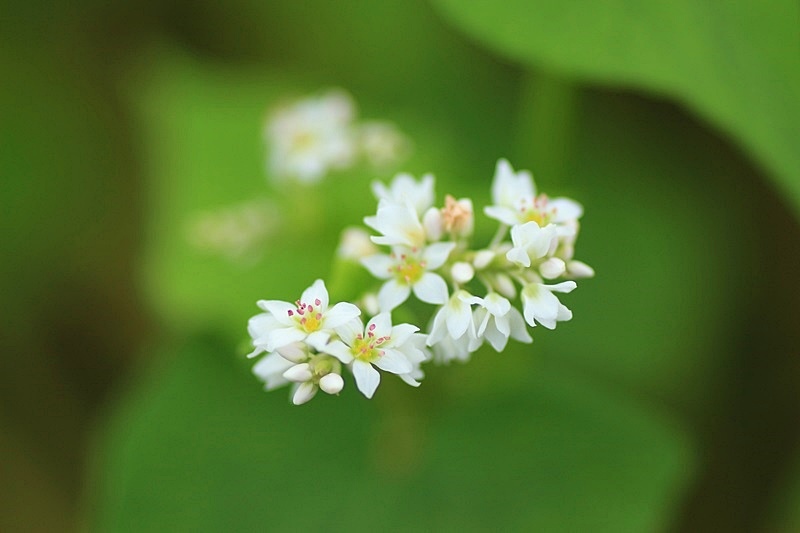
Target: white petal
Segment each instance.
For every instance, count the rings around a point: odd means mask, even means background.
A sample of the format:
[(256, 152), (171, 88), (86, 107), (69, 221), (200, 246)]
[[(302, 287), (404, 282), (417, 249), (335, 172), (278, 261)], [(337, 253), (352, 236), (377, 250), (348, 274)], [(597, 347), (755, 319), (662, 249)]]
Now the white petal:
[(418, 282), (413, 285), (413, 289), (414, 293), (418, 299), (424, 302), (432, 304), (444, 304), (448, 298), (447, 286), (444, 280), (437, 273), (425, 272)]
[(385, 312), (389, 312), (407, 300), (411, 292), (411, 288), (407, 285), (399, 283), (396, 279), (391, 279), (383, 284), (378, 294), (378, 300), (381, 311)]
[(323, 280), (317, 279), (312, 285), (303, 292), (300, 301), (309, 305), (312, 305), (318, 311), (323, 312), (327, 309), (329, 301), (328, 293)]
[(497, 317), (505, 316), (510, 311), (511, 307), (509, 300), (496, 293), (492, 292), (486, 296), (484, 305), (491, 314)]
[(410, 324), (405, 323), (403, 324), (399, 324), (393, 327), (391, 331), (391, 338), (389, 346), (395, 347), (399, 347), (406, 343), (419, 329), (418, 327)]
[(375, 254), (361, 259), (361, 264), (374, 276), (379, 279), (386, 279), (390, 278), (392, 274), (391, 270), (395, 263), (395, 262), (389, 255), (383, 254)]
[(564, 274), (566, 270), (566, 264), (562, 259), (555, 257), (550, 257), (538, 266), (541, 276), (547, 279), (554, 279)]
[(422, 258), (426, 263), (426, 270), (435, 270), (445, 263), (451, 251), (455, 248), (456, 244), (455, 242), (443, 242), (439, 243), (434, 243), (426, 247), (422, 254)]
[(526, 267), (530, 267), (531, 263), (530, 258), (528, 254), (526, 249), (521, 247), (515, 247), (508, 251), (506, 255), (507, 259), (512, 262)]
[(307, 336), (305, 332), (293, 326), (272, 330), (268, 336), (267, 343), (267, 351), (274, 351), (287, 345), (304, 340)]
[(508, 316), (509, 320), (511, 338), (524, 343), (531, 343), (533, 340), (528, 331), (524, 320), (521, 314), (517, 309), (512, 307)]
[[(331, 335), (329, 331), (320, 330), (310, 333), (305, 340), (305, 343), (318, 351), (327, 344), (329, 340)], [(278, 351), (282, 353), (281, 349)]]
[(310, 382), (305, 382), (307, 383), (303, 383), (298, 387), (293, 396), (292, 401), (295, 405), (301, 405), (311, 400), (316, 394), (319, 388), (314, 384)]
[(484, 207), (484, 213), (489, 217), (509, 226), (519, 224), (520, 220), (518, 213), (509, 207), (495, 205)]
[(294, 363), (283, 358), (276, 353), (272, 353), (259, 360), (253, 368), (252, 372), (265, 383), (266, 390), (271, 390), (289, 382), (281, 374), (293, 366)]
[(577, 287), (577, 284), (573, 281), (566, 281), (553, 285), (545, 285), (544, 287), (553, 292), (569, 293)]
[(507, 344), (508, 340), (508, 335), (504, 334), (497, 328), (495, 323), (492, 320), (485, 332), (485, 336), (493, 348), (498, 352), (502, 352)]
[(416, 387), (420, 387), (421, 383), (413, 378), (411, 373), (407, 374), (402, 374), (398, 376), (406, 383), (411, 386)]
[(568, 198), (562, 198), (553, 198), (548, 201), (548, 208), (555, 209), (555, 213), (553, 219), (554, 222), (559, 223), (577, 219), (581, 217), (583, 213), (583, 207), (577, 202)]
[(371, 333), (376, 337), (389, 337), (392, 332), (391, 314), (387, 312), (383, 312), (372, 318), (368, 323), (366, 327), (366, 332)]
[(405, 374), (411, 372), (413, 368), (412, 364), (405, 357), (402, 353), (396, 350), (388, 349), (372, 364), (385, 371), (397, 374)]
[(305, 348), (305, 344), (301, 342), (297, 342), (278, 348), (277, 352), (284, 358), (295, 363), (302, 363), (308, 358), (308, 354)]
[(441, 211), (436, 208), (432, 207), (424, 213), (422, 223), (429, 241), (437, 241), (441, 238), (443, 231), (443, 227)]
[(441, 307), (434, 317), (430, 332), (427, 338), (426, 343), (427, 346), (432, 346), (442, 341), (447, 336), (446, 319), (446, 307)]
[(448, 313), (446, 319), (447, 328), (449, 333), (452, 338), (457, 339), (461, 337), (467, 330), (472, 319), (472, 314), (470, 305), (459, 298), (455, 297), (450, 299), (447, 305), (448, 309)]
[(367, 398), (372, 398), (372, 397), (380, 382), (380, 373), (373, 368), (371, 364), (358, 360), (354, 360), (352, 364), (352, 370), (356, 381), (357, 387)]
[(322, 347), (322, 351), (335, 357), (344, 364), (348, 364), (353, 361), (353, 356), (350, 348), (342, 342), (338, 340), (336, 340)]
[(297, 310), (295, 306), (287, 302), (275, 300), (261, 300), (257, 302), (258, 306), (272, 314), (273, 317), (280, 323), (284, 325), (292, 325), (294, 322), (289, 313), (293, 313)]
[(361, 318), (357, 317), (334, 329), (336, 333), (347, 345), (352, 345), (356, 337), (364, 332), (364, 325)]
[(329, 329), (336, 328), (361, 315), (360, 309), (352, 303), (344, 302), (340, 302), (335, 305), (323, 315), (322, 323), (322, 327)]
[(574, 260), (567, 265), (567, 269), (571, 277), (580, 278), (587, 278), (594, 277), (595, 273), (594, 269), (585, 263), (580, 261)]

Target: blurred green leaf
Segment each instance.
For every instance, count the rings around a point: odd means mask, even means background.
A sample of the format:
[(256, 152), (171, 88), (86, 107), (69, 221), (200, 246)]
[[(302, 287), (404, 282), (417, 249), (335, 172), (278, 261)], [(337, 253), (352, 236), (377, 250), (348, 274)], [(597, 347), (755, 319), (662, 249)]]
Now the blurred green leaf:
[(118, 411), (103, 443), (97, 490), (100, 512), (94, 525), (100, 531), (190, 530), (194, 531), (307, 530), (371, 530), (380, 525), (394, 530), (529, 529), (552, 531), (642, 531), (663, 529), (692, 470), (691, 453), (681, 432), (651, 413), (588, 383), (542, 366), (525, 389), (479, 396), (441, 393), (432, 381), (415, 390), (387, 375), (373, 402), (363, 399), (350, 382), (339, 399), (321, 395), (303, 408), (288, 405), (286, 390), (265, 394), (249, 371), (236, 361), (225, 344), (200, 339), (168, 358), (158, 375), (129, 396)]
[(800, 135), (800, 32), (796, 29), (800, 18), (800, 4), (789, 0), (762, 2), (747, 0), (719, 3), (692, 0), (643, 2), (625, 0), (567, 3), (551, 0), (494, 2), (487, 0), (435, 0), (444, 16), (462, 30), (494, 50), (531, 66), (610, 86), (639, 88), (676, 99), (732, 136), (775, 180), (797, 211), (800, 207), (800, 151), (796, 146)]

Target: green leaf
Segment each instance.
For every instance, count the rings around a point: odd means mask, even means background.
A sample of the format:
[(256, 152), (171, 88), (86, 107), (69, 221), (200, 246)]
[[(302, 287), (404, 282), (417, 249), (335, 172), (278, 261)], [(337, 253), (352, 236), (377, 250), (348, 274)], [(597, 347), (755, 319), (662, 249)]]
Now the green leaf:
[(322, 394), (304, 407), (290, 406), (284, 389), (267, 394), (224, 344), (198, 340), (180, 351), (162, 369), (123, 401), (101, 445), (103, 458), (94, 487), (99, 500), (93, 526), (100, 531), (190, 530), (194, 531), (309, 530), (368, 530), (379, 524), (398, 530), (476, 529), (638, 531), (663, 529), (694, 464), (685, 436), (674, 426), (624, 399), (549, 367), (541, 367), (525, 389), (486, 395), (447, 394), (432, 381), (415, 390), (386, 374), (374, 400), (366, 401), (349, 381), (339, 399)]
[(766, 170), (796, 209), (800, 209), (800, 150), (796, 147), (800, 132), (800, 32), (796, 29), (800, 14), (799, 4), (790, 0), (713, 2), (690, 0), (570, 2), (551, 0), (510, 0), (502, 3), (485, 0), (435, 0), (443, 15), (452, 23), (493, 50), (535, 68), (573, 76), (581, 80), (617, 87), (633, 87), (676, 99), (731, 136)]

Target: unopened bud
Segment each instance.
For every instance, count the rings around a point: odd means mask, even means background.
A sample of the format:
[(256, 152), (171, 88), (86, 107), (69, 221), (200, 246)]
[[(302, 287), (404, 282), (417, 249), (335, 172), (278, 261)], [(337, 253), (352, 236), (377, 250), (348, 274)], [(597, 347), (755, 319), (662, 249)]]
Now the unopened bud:
[(319, 382), (319, 387), (325, 392), (329, 394), (338, 394), (342, 389), (344, 385), (344, 381), (340, 375), (336, 373), (329, 373), (321, 378)]
[(443, 231), (443, 225), (442, 214), (438, 209), (431, 207), (425, 213), (422, 221), (428, 240), (432, 242), (438, 241), (441, 239)]
[(458, 262), (452, 265), (451, 274), (455, 282), (462, 284), (466, 283), (473, 279), (475, 273), (473, 267), (469, 263), (463, 262)]
[(494, 280), (494, 284), (497, 291), (499, 293), (507, 298), (512, 299), (516, 297), (516, 289), (514, 284), (510, 277), (504, 274), (498, 274)]
[(473, 263), (476, 269), (481, 270), (485, 268), (489, 265), (496, 255), (494, 251), (490, 250), (482, 250), (477, 252), (473, 260)]
[(547, 279), (553, 279), (563, 275), (566, 270), (566, 264), (562, 259), (555, 257), (551, 257), (543, 262), (540, 266), (539, 269), (542, 276)]
[(295, 405), (301, 405), (309, 401), (314, 397), (318, 390), (317, 386), (310, 382), (305, 382), (300, 385), (295, 392), (293, 396), (292, 401)]
[(570, 262), (567, 266), (567, 271), (571, 277), (580, 278), (587, 278), (594, 277), (595, 273), (592, 267), (580, 261), (575, 260)]
[(310, 381), (313, 375), (309, 363), (301, 363), (290, 368), (283, 373), (284, 378), (292, 382), (303, 383)]
[(276, 350), (280, 356), (289, 361), (297, 363), (302, 363), (308, 359), (308, 355), (304, 348), (304, 344), (300, 342), (297, 342), (281, 347)]

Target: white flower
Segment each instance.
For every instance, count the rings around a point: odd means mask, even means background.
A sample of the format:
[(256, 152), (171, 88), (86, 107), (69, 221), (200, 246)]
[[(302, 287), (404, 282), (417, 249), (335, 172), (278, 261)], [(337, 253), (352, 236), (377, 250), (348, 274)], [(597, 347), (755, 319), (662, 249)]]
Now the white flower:
[(359, 129), (359, 137), (362, 150), (370, 164), (376, 167), (384, 167), (396, 163), (410, 151), (410, 141), (390, 122), (371, 121), (363, 123)]
[(445, 206), (441, 209), (443, 229), (455, 237), (466, 237), (472, 234), (474, 226), (473, 204), (470, 198), (464, 198), (457, 200), (452, 195), (447, 195), (445, 199)]
[(265, 200), (257, 200), (226, 207), (218, 210), (199, 213), (188, 222), (186, 230), (187, 238), (194, 247), (209, 253), (222, 255), (233, 261), (244, 261), (257, 258), (265, 242), (276, 233), (280, 223), (275, 205)]
[(426, 232), (416, 212), (410, 203), (400, 204), (393, 203), (387, 200), (381, 200), (378, 206), (377, 215), (364, 218), (364, 223), (383, 235), (370, 237), (374, 243), (389, 246), (401, 245), (413, 248), (423, 246), (426, 241)]
[(431, 271), (443, 266), (456, 243), (450, 242), (432, 244), (420, 250), (409, 248), (395, 247), (390, 255), (378, 254), (362, 259), (362, 263), (376, 278), (389, 280), (383, 284), (378, 294), (378, 302), (382, 312), (389, 312), (405, 301), (413, 290), (416, 297), (422, 301), (433, 304), (443, 304), (447, 299), (447, 286), (442, 276)]
[(332, 355), (345, 364), (349, 364), (355, 378), (358, 389), (368, 398), (372, 397), (380, 381), (380, 373), (372, 366), (374, 365), (382, 370), (403, 376), (414, 372), (414, 366), (405, 353), (412, 347), (405, 346), (419, 328), (409, 324), (400, 324), (393, 327), (389, 313), (381, 313), (370, 320), (365, 329), (361, 320), (357, 318), (338, 328), (336, 332), (340, 339), (320, 347), (321, 350)]
[(506, 256), (509, 261), (519, 264), (525, 267), (530, 267), (532, 262), (545, 257), (551, 249), (557, 237), (556, 225), (549, 224), (543, 228), (534, 222), (527, 222), (527, 223), (511, 227), (511, 236), (513, 245), (512, 249), (507, 252)]
[(348, 227), (342, 233), (337, 251), (338, 256), (346, 259), (357, 260), (377, 253), (378, 249), (371, 240), (368, 232), (360, 227)]
[(577, 285), (574, 281), (567, 281), (552, 285), (547, 285), (539, 283), (531, 283), (524, 286), (521, 295), (523, 303), (523, 313), (526, 321), (530, 326), (535, 326), (534, 320), (549, 329), (555, 329), (557, 321), (569, 321), (572, 317), (572, 312), (557, 299), (553, 292), (568, 293), (575, 289)]
[(333, 90), (320, 97), (304, 99), (276, 111), (270, 118), (265, 128), (265, 137), (269, 150), (269, 168), (275, 178), (294, 178), (307, 183), (316, 182), (327, 174), (329, 170), (344, 168), (352, 164), (356, 153), (355, 138), (351, 123), (355, 115), (355, 106), (349, 95), (341, 90)]
[(454, 339), (447, 334), (443, 339), (432, 346), (433, 354), (433, 361), (438, 365), (447, 364), (455, 360), (462, 362), (467, 362), (470, 358), (470, 354), (476, 350), (479, 345), (475, 347), (476, 339), (470, 338), (470, 335), (463, 335), (458, 339)]
[(275, 300), (260, 300), (258, 306), (268, 312), (274, 320), (261, 318), (260, 326), (263, 334), (258, 340), (257, 346), (263, 346), (266, 351), (272, 351), (296, 342), (305, 341), (312, 345), (326, 341), (335, 328), (360, 315), (360, 310), (355, 305), (345, 302), (338, 303), (329, 309), (328, 307), (329, 299), (327, 290), (323, 281), (318, 279), (302, 295), (294, 304)]
[(481, 338), (485, 337), (497, 352), (501, 352), (505, 347), (509, 337), (524, 343), (531, 343), (532, 339), (527, 330), (522, 314), (510, 304), (509, 300), (494, 292), (490, 292), (485, 298), (472, 297), (469, 301), (480, 306), (474, 312), (474, 320), (477, 325), (477, 336)]
[(475, 325), (472, 319), (471, 301), (475, 297), (465, 290), (461, 289), (454, 293), (449, 299), (445, 305), (441, 307), (434, 317), (431, 329), (426, 344), (432, 346), (441, 342), (447, 338), (457, 340), (466, 335), (472, 342), (477, 340)]
[(500, 159), (497, 164), (492, 187), (492, 195), (493, 205), (485, 207), (484, 211), (486, 215), (510, 226), (527, 222), (533, 221), (542, 226), (553, 223), (560, 227), (559, 234), (570, 232), (565, 226), (581, 217), (583, 212), (582, 206), (573, 200), (566, 198), (558, 198), (550, 199), (544, 195), (537, 195), (532, 176), (529, 171), (520, 171), (515, 173), (509, 162), (504, 159)]
[(434, 204), (434, 176), (430, 174), (425, 174), (418, 183), (409, 173), (399, 173), (393, 179), (389, 187), (378, 181), (372, 182), (372, 189), (376, 198), (392, 204), (403, 205), (410, 204), (420, 218), (426, 210)]
[(421, 368), (421, 364), (432, 357), (426, 346), (426, 335), (419, 333), (414, 333), (409, 341), (402, 345), (399, 349), (401, 350), (412, 365), (412, 370), (404, 374), (399, 374), (399, 377), (406, 383), (412, 386), (416, 387), (420, 385), (419, 381), (424, 377), (424, 373)]

